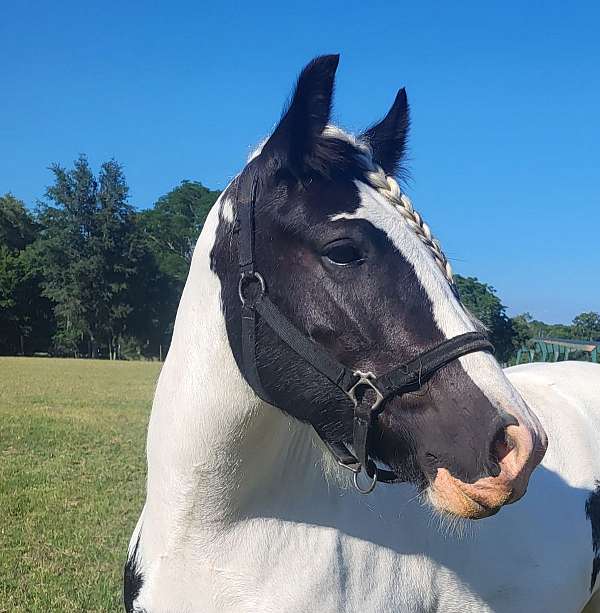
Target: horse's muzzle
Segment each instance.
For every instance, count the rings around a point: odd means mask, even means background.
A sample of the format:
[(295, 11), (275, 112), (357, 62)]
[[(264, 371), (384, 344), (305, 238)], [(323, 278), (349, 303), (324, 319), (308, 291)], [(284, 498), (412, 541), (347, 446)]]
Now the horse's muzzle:
[(466, 483), (455, 477), (445, 468), (438, 468), (436, 476), (429, 488), (429, 499), (437, 510), (459, 517), (471, 519), (478, 519), (490, 516), (498, 512), (503, 505), (515, 502), (525, 494), (531, 474), (543, 458), (547, 447), (547, 437), (541, 426), (534, 429), (524, 425), (510, 425), (506, 429), (504, 438), (496, 443), (493, 450), (500, 472), (497, 476), (484, 477), (472, 483)]

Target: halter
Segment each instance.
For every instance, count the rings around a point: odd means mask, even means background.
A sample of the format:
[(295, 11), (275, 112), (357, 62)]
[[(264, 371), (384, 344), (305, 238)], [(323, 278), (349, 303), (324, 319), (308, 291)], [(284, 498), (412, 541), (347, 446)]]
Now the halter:
[[(239, 265), (240, 274), (238, 292), (241, 304), (242, 352), (243, 374), (255, 393), (266, 402), (273, 404), (263, 386), (258, 371), (256, 356), (256, 324), (258, 315), (274, 333), (298, 355), (349, 397), (354, 406), (352, 442), (353, 454), (342, 441), (330, 441), (315, 423), (311, 424), (339, 465), (353, 473), (354, 486), (365, 495), (373, 491), (378, 481), (388, 483), (398, 482), (402, 480), (394, 471), (378, 468), (369, 455), (369, 438), (378, 417), (391, 397), (418, 390), (435, 373), (453, 360), (470, 353), (480, 351), (493, 352), (493, 346), (483, 334), (471, 331), (446, 340), (381, 376), (346, 367), (324, 348), (303, 334), (269, 298), (267, 285), (263, 277), (255, 268), (255, 187), (253, 189), (251, 201), (238, 203)], [(370, 481), (366, 488), (361, 487), (357, 478), (363, 469)]]

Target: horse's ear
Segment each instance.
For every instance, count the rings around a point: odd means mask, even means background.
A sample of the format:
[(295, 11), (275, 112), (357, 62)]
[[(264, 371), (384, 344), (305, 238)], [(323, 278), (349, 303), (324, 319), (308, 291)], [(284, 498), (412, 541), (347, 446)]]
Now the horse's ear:
[(403, 87), (398, 93), (391, 108), (385, 118), (362, 134), (362, 138), (369, 144), (372, 150), (374, 160), (382, 167), (386, 174), (393, 175), (398, 171), (400, 163), (405, 153), (406, 143), (410, 125), (409, 108), (405, 89)]
[(274, 132), (262, 148), (261, 156), (273, 159), (278, 166), (288, 168), (299, 177), (304, 170), (306, 161), (313, 150), (317, 140), (328, 123), (330, 118), (335, 74), (339, 60), (339, 54), (316, 57), (302, 70), (290, 102)]

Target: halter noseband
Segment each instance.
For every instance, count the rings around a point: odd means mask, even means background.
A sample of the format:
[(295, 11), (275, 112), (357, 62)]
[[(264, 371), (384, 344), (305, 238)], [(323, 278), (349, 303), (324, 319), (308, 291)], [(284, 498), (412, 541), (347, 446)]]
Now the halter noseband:
[[(417, 390), (435, 373), (453, 360), (470, 353), (480, 351), (493, 352), (493, 345), (482, 333), (468, 332), (444, 341), (378, 378), (374, 373), (350, 369), (342, 364), (325, 349), (302, 333), (270, 299), (264, 278), (255, 268), (255, 200), (254, 191), (250, 202), (238, 202), (239, 264), (240, 274), (238, 292), (241, 303), (242, 351), (243, 374), (255, 393), (266, 402), (272, 403), (261, 382), (256, 361), (256, 329), (257, 315), (271, 328), (273, 332), (297, 354), (348, 396), (354, 404), (352, 454), (343, 442), (329, 440), (316, 424), (310, 422), (340, 466), (353, 472), (354, 486), (363, 494), (371, 493), (378, 481), (388, 483), (402, 481), (395, 472), (377, 467), (369, 455), (369, 435), (378, 415), (382, 412), (388, 399), (393, 396)], [(363, 489), (358, 483), (358, 476), (363, 468), (370, 480), (368, 487)]]

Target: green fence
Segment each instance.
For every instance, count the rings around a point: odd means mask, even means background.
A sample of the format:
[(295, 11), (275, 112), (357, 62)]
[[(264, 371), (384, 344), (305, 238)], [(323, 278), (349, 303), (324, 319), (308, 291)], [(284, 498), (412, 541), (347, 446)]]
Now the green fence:
[(600, 342), (569, 339), (547, 338), (533, 339), (525, 346), (520, 349), (517, 354), (516, 363), (537, 362), (555, 362), (573, 359), (586, 359), (593, 362), (600, 363)]

